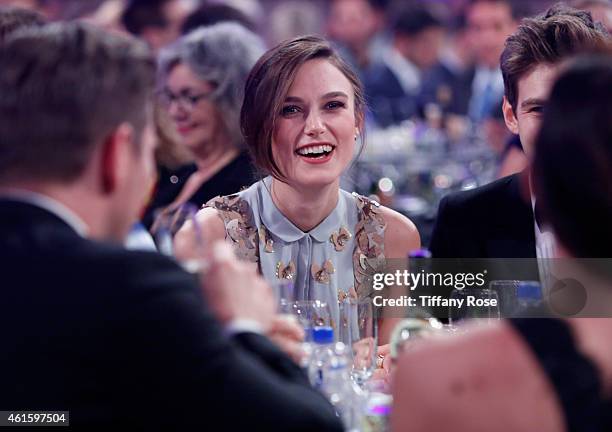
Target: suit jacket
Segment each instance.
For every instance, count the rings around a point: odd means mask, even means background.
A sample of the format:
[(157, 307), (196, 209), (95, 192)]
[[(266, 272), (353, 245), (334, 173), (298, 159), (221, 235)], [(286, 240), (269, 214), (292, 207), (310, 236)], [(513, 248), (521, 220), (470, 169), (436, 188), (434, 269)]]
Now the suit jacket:
[(460, 72), (456, 72), (443, 63), (440, 63), (424, 74), (422, 88), (419, 97), (419, 104), (422, 110), (427, 103), (434, 103), (438, 105), (444, 113), (448, 113), (466, 116), (468, 115), (470, 101), (472, 93), (472, 85), (475, 74), (475, 69), (471, 68)]
[(40, 208), (19, 202), (3, 200), (0, 204), (0, 254), (1, 264), (0, 339), (3, 345), (0, 360), (0, 410), (69, 410), (71, 425), (78, 425), (176, 430), (198, 427), (202, 430), (342, 430), (331, 405), (310, 386), (303, 372), (265, 337), (249, 332), (232, 337), (226, 336), (207, 307), (195, 278), (170, 260), (156, 253), (127, 251), (120, 247), (81, 238), (58, 217)]
[(535, 243), (534, 218), (531, 205), (521, 192), (521, 174), (515, 174), (475, 189), (451, 194), (441, 200), (430, 246), (433, 258), (524, 258), (530, 260), (506, 260), (504, 264), (513, 270), (494, 276), (498, 279), (538, 280)]
[(388, 127), (394, 124), (397, 124), (414, 116), (417, 114), (418, 100), (417, 93), (412, 94), (408, 93), (404, 90), (394, 72), (382, 61), (371, 66), (364, 74), (364, 84), (368, 107), (371, 109), (371, 113), (377, 124), (381, 127)]

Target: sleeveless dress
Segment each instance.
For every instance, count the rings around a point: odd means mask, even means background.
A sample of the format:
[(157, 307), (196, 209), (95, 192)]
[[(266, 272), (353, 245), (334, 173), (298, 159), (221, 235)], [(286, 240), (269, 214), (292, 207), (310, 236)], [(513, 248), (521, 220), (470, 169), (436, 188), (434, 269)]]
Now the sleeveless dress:
[(338, 303), (349, 297), (359, 299), (370, 296), (371, 281), (374, 273), (383, 270), (385, 265), (384, 242), (385, 221), (380, 212), (378, 203), (360, 195), (340, 190), (336, 207), (320, 224), (308, 232), (303, 232), (284, 216), (275, 205), (270, 195), (271, 177), (267, 177), (239, 193), (212, 199), (204, 206), (215, 208), (224, 222), (227, 241), (231, 243), (239, 258), (258, 263), (259, 269), (265, 279), (272, 284), (282, 280), (293, 281), (297, 300), (318, 300), (329, 303), (333, 320), (338, 320)]
[(612, 402), (602, 397), (603, 385), (598, 371), (594, 363), (576, 349), (576, 343), (567, 323), (559, 319), (530, 318), (528, 319), (512, 319), (508, 321), (522, 337), (530, 347), (554, 388), (562, 408), (567, 432), (595, 432), (612, 430)]

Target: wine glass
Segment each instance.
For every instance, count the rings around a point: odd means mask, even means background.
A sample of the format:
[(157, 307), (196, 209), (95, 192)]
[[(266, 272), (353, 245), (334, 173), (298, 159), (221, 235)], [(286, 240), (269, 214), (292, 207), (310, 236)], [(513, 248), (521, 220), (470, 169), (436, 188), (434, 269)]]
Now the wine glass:
[(290, 280), (284, 279), (280, 279), (271, 284), (274, 296), (276, 300), (277, 308), (277, 312), (282, 315), (292, 315), (291, 306), (297, 299), (295, 284)]
[(504, 317), (512, 317), (517, 308), (517, 299), (518, 287), (521, 281), (515, 280), (492, 280), (489, 285), (489, 289), (497, 294), (500, 301), (500, 311)]
[[(151, 232), (157, 248), (160, 253), (177, 259), (185, 269), (194, 273), (202, 270), (205, 262), (202, 258), (204, 249), (204, 242), (200, 226), (196, 220), (197, 207), (190, 203), (186, 203), (178, 205), (170, 206), (156, 211), (153, 224), (152, 223)], [(176, 257), (175, 237), (181, 228), (188, 226), (192, 228), (189, 238), (182, 238), (183, 242), (186, 246), (184, 250), (189, 252), (189, 256)]]
[(371, 298), (366, 298), (361, 300), (351, 299), (347, 299), (340, 304), (340, 322), (338, 326), (338, 339), (346, 345), (352, 348), (350, 353), (352, 358), (352, 377), (362, 388), (366, 381), (372, 376), (376, 362), (378, 335), (378, 324), (374, 306)]
[(305, 368), (309, 366), (314, 348), (313, 341), (313, 333), (314, 329), (324, 327), (329, 328), (333, 328), (330, 308), (327, 303), (317, 300), (299, 300), (283, 304), (282, 308), (284, 313), (280, 315), (295, 322), (304, 330), (304, 339), (301, 344), (302, 355), (300, 361), (300, 366)]
[[(457, 302), (454, 306), (452, 303), (449, 307), (449, 321), (451, 325), (456, 326), (458, 322), (468, 319), (476, 319), (475, 321), (480, 324), (486, 324), (493, 320), (500, 320), (500, 312), (499, 299), (497, 293), (487, 288), (465, 288), (460, 290), (454, 289), (450, 296), (451, 302)], [(457, 304), (461, 299), (462, 301), (460, 305)]]
[(305, 332), (305, 342), (311, 342), (312, 338), (312, 329), (316, 327), (333, 327), (330, 308), (328, 304), (325, 302), (317, 300), (300, 300), (292, 302), (289, 306), (290, 312), (293, 316), (295, 316), (298, 322)]

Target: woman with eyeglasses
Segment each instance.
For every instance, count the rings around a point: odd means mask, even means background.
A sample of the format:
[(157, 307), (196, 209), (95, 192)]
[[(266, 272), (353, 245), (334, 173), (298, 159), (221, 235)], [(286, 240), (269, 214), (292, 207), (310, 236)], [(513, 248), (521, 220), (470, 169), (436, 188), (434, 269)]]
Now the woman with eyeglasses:
[(199, 207), (215, 196), (235, 193), (255, 181), (253, 170), (240, 133), (239, 118), (245, 81), (250, 70), (264, 50), (264, 44), (258, 36), (238, 24), (232, 23), (223, 23), (194, 30), (160, 53), (158, 103), (167, 110), (183, 145), (187, 148), (193, 157), (193, 162), (175, 169), (160, 166), (158, 182), (151, 201), (143, 217), (143, 224), (150, 229), (158, 210), (187, 203), (191, 203)]

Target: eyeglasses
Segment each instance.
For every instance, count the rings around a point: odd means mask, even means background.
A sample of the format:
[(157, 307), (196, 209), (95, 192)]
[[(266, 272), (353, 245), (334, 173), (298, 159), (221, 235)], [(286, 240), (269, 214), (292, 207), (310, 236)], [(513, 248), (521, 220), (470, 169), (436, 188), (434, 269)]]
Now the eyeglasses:
[(165, 109), (169, 109), (172, 103), (176, 102), (180, 108), (186, 111), (191, 112), (200, 101), (206, 99), (210, 99), (213, 95), (215, 91), (207, 92), (209, 93), (191, 94), (187, 89), (178, 94), (173, 93), (169, 89), (165, 88), (157, 92), (158, 99), (160, 103)]

